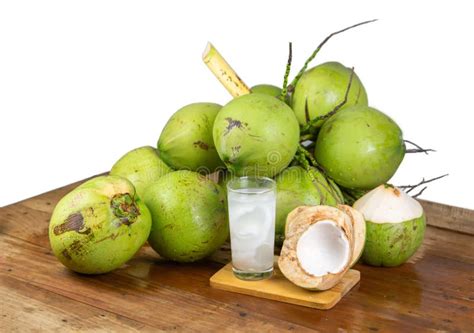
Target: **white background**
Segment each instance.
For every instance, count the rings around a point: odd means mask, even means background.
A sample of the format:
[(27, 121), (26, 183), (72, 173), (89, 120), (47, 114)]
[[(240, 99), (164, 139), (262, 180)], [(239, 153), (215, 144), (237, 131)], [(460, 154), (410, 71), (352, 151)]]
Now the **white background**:
[(16, 1), (0, 2), (0, 185), (0, 206), (14, 202), (108, 170), (121, 155), (135, 147), (155, 144), (166, 121), (178, 108), (192, 102), (207, 101), (225, 103), (231, 98), (201, 61), (201, 54), (208, 40), (214, 43), (248, 85), (263, 83), (281, 84), (287, 53), (287, 41), (294, 41), (294, 74), (313, 49), (328, 33), (366, 19), (379, 18), (379, 22), (339, 35), (326, 45), (313, 64), (333, 60), (355, 67), (368, 92), (370, 104), (387, 113), (399, 123), (407, 139), (439, 151), (431, 155), (407, 155), (393, 182), (397, 184), (416, 183), (422, 178), (450, 173), (449, 177), (435, 183), (423, 194), (422, 198), (474, 209), (473, 178), (474, 111), (473, 107), (474, 77), (472, 32), (474, 28), (469, 2), (399, 1), (390, 3), (379, 1), (340, 2), (336, 1), (165, 1)]

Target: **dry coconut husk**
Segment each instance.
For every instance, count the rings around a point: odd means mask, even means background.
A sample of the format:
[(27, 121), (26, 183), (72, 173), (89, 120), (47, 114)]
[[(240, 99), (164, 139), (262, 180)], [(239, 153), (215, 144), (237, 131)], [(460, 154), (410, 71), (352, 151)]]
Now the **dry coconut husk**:
[(313, 290), (328, 290), (338, 283), (350, 267), (353, 257), (354, 250), (353, 223), (350, 216), (342, 210), (335, 207), (319, 205), (321, 206), (300, 206), (288, 214), (286, 225), (286, 236), (278, 262), (279, 268), (288, 280), (303, 288)]
[(359, 260), (363, 252), (366, 240), (366, 223), (364, 217), (360, 212), (353, 208), (349, 206), (345, 205), (338, 205), (338, 208), (346, 213), (351, 219), (353, 229), (354, 247), (352, 258), (351, 262), (350, 267), (354, 266)]

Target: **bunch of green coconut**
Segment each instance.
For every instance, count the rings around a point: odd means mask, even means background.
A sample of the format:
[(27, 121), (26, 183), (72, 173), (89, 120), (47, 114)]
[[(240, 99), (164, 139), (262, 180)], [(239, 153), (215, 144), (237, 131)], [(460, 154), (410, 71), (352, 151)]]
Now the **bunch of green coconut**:
[(341, 279), (345, 272), (361, 258), (367, 264), (378, 266), (395, 266), (404, 263), (419, 247), (424, 236), (425, 218), (421, 205), (401, 189), (387, 184), (398, 168), (407, 151), (401, 129), (390, 117), (369, 105), (366, 90), (354, 70), (336, 62), (327, 62), (307, 70), (309, 64), (329, 38), (348, 29), (369, 22), (364, 22), (332, 34), (321, 43), (292, 81), (288, 84), (291, 62), (291, 48), (282, 88), (269, 85), (259, 85), (249, 89), (212, 45), (208, 43), (203, 60), (234, 98), (224, 106), (212, 103), (197, 103), (185, 106), (171, 117), (159, 137), (157, 148), (146, 146), (129, 151), (113, 165), (109, 175), (91, 179), (70, 192), (57, 204), (51, 219), (49, 233), (53, 252), (64, 265), (75, 271), (90, 274), (104, 273), (118, 268), (130, 259), (147, 241), (160, 256), (179, 262), (192, 262), (208, 257), (228, 239), (229, 232), (226, 201), (226, 182), (233, 177), (255, 175), (275, 178), (277, 185), (276, 244), (282, 248), (278, 266), (287, 278), (301, 287), (321, 290), (331, 288)]

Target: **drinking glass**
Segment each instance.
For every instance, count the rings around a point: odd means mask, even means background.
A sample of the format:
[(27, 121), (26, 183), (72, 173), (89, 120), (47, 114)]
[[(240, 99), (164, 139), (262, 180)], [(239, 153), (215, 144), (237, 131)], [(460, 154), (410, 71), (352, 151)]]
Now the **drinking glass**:
[(244, 280), (259, 280), (271, 277), (273, 270), (275, 223), (276, 199), (276, 185), (274, 180), (264, 177), (242, 177), (232, 179), (227, 185), (229, 218), (231, 241), (232, 263), (234, 275), (238, 278)]

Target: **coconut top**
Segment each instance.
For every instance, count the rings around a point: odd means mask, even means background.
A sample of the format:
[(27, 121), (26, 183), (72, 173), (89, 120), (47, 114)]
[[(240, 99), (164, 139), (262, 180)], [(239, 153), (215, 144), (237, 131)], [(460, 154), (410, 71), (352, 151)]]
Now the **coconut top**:
[(353, 207), (364, 215), (366, 220), (375, 223), (400, 223), (417, 218), (423, 215), (423, 209), (420, 203), (402, 190), (398, 188), (383, 184), (377, 187), (363, 196), (354, 203)]

